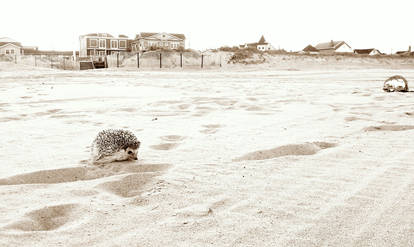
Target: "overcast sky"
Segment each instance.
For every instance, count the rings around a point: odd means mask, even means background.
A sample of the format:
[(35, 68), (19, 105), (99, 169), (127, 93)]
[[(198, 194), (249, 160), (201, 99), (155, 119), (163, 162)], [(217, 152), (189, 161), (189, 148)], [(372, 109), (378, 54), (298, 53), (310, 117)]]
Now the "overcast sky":
[(276, 48), (280, 47), (286, 50), (300, 50), (309, 44), (315, 45), (320, 42), (326, 42), (332, 40), (344, 40), (353, 48), (378, 48), (384, 52), (408, 49), (408, 45), (414, 45), (414, 33), (412, 29), (414, 21), (413, 9), (414, 1), (404, 0), (382, 1), (360, 0), (297, 0), (275, 1), (255, 0), (251, 1), (217, 0), (200, 1), (192, 0), (148, 0), (142, 1), (108, 0), (64, 0), (12, 0), (2, 2), (0, 18), (0, 37), (9, 37), (20, 42), (25, 46), (37, 46), (41, 49), (72, 50), (74, 48), (78, 49), (78, 35), (96, 32), (105, 32), (115, 35), (124, 34), (132, 38), (139, 32), (161, 32), (184, 33), (187, 38), (187, 45), (194, 49), (215, 48), (226, 45), (230, 46), (258, 41), (262, 34)]

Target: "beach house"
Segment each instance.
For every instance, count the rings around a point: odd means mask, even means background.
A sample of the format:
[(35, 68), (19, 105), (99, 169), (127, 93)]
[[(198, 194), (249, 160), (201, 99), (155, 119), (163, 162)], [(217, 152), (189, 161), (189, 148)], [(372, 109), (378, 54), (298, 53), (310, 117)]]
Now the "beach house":
[(105, 33), (92, 33), (88, 34), (79, 36), (80, 45), (80, 49), (79, 54), (81, 57), (92, 56), (102, 56), (116, 54), (130, 51), (129, 46), (130, 41), (128, 37), (124, 35), (120, 35), (117, 37), (112, 36), (111, 34)]
[(136, 35), (135, 39), (131, 43), (131, 51), (136, 52), (145, 51), (153, 49), (169, 49), (173, 50), (180, 49), (185, 49), (185, 39), (186, 39), (184, 34), (172, 33), (167, 33), (163, 32), (159, 33), (142, 32)]
[(271, 44), (266, 41), (263, 35), (262, 35), (259, 41), (254, 43), (247, 43), (243, 45), (240, 45), (239, 48), (243, 49), (248, 48), (252, 48), (256, 49), (260, 51), (265, 51), (272, 50), (273, 48)]
[(17, 56), (21, 55), (21, 51), (22, 47), (20, 43), (10, 38), (5, 37), (1, 37), (3, 38), (0, 38), (0, 55), (8, 55), (13, 56), (17, 55)]
[(330, 42), (322, 43), (317, 44), (315, 47), (320, 53), (351, 53), (355, 52), (353, 50), (346, 42), (342, 41), (335, 41), (331, 40)]

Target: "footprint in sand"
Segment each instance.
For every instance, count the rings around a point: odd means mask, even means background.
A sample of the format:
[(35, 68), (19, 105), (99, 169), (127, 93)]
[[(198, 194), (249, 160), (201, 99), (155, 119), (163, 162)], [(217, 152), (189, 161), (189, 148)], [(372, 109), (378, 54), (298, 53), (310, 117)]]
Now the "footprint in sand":
[(13, 121), (21, 120), (24, 118), (20, 117), (7, 117), (3, 118), (0, 118), (0, 122), (4, 122)]
[(177, 135), (169, 135), (165, 136), (161, 136), (160, 138), (163, 140), (169, 142), (150, 146), (150, 148), (157, 150), (163, 150), (165, 151), (170, 150), (175, 148), (180, 144), (175, 142), (181, 141), (185, 139), (185, 137)]
[(253, 112), (260, 111), (264, 111), (264, 108), (259, 106), (246, 106), (248, 107), (244, 110), (249, 111), (255, 111)]
[(131, 112), (135, 112), (138, 110), (134, 108), (121, 108), (117, 111)]
[(192, 104), (190, 104), (181, 104), (177, 106), (179, 108), (177, 109), (184, 110), (188, 109), (191, 105)]
[(184, 140), (186, 137), (177, 135), (166, 135), (168, 136), (164, 136), (160, 137), (162, 140), (171, 142), (180, 141)]
[(312, 155), (318, 152), (323, 149), (331, 148), (337, 145), (333, 143), (323, 142), (311, 142), (313, 143), (295, 144), (286, 145), (266, 150), (261, 150), (249, 153), (241, 157), (234, 159), (233, 161), (259, 160), (263, 160), (270, 159), (278, 157), (286, 156), (299, 155)]
[(61, 205), (57, 205), (44, 207), (27, 213), (19, 220), (13, 223), (9, 224), (4, 227), (6, 229), (18, 230), (23, 231), (50, 231), (55, 230), (71, 223), (78, 222), (78, 219), (81, 218), (84, 213), (88, 211), (84, 208), (77, 204), (63, 204)]
[(360, 120), (368, 120), (363, 118), (351, 116), (350, 117), (346, 117), (343, 119), (347, 122), (355, 121)]
[(192, 115), (192, 116), (201, 117), (206, 115), (216, 110), (215, 108), (206, 106), (198, 106), (194, 109), (198, 111), (197, 112), (193, 114)]
[(201, 133), (208, 134), (212, 134), (216, 133), (219, 129), (220, 128), (224, 126), (217, 124), (210, 124), (208, 125), (204, 125), (202, 126), (206, 129), (200, 130)]
[(164, 144), (153, 145), (149, 147), (156, 150), (161, 150), (165, 151), (170, 150), (175, 148), (180, 144), (176, 143), (162, 143)]
[(414, 125), (383, 125), (379, 126), (371, 126), (364, 128), (364, 131), (403, 131), (410, 130), (414, 129)]
[(153, 177), (160, 174), (153, 172), (149, 173), (139, 173), (126, 176), (118, 180), (103, 183), (97, 186), (97, 188), (101, 188), (108, 192), (109, 192), (121, 197), (133, 197), (138, 195), (143, 192), (143, 187), (152, 180)]

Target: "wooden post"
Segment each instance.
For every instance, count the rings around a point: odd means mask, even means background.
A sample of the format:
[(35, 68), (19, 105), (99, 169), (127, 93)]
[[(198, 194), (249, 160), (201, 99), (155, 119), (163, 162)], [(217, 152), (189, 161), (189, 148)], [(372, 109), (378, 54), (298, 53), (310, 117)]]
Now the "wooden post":
[(140, 68), (140, 64), (139, 55), (139, 51), (137, 54), (137, 68)]
[(17, 55), (15, 53), (15, 64), (17, 64)]
[(180, 66), (182, 69), (183, 65), (183, 56), (182, 55), (184, 54), (180, 53)]
[(50, 54), (50, 65), (52, 69), (53, 67), (52, 60), (52, 56)]
[(160, 52), (160, 68), (162, 68), (162, 54)]
[(119, 53), (117, 53), (117, 68), (119, 68)]
[(222, 59), (220, 54), (220, 67), (222, 67)]
[(105, 61), (104, 59), (105, 68), (109, 68), (108, 67), (107, 55), (105, 55)]
[(65, 57), (63, 57), (63, 70), (67, 69), (65, 67)]
[(203, 62), (204, 58), (204, 55), (202, 53), (201, 58), (201, 68), (203, 68), (203, 64), (204, 60)]
[(37, 67), (37, 57), (38, 56), (34, 55), (35, 63), (35, 67)]

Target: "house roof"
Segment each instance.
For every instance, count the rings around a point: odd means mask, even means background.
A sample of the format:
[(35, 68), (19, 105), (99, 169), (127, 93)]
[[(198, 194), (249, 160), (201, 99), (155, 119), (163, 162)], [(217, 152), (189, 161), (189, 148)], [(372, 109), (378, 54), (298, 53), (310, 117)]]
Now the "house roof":
[(20, 43), (13, 39), (6, 37), (0, 37), (0, 46), (3, 46), (7, 44), (12, 44), (16, 46), (22, 47)]
[(111, 34), (107, 33), (89, 33), (91, 34), (82, 35), (85, 36), (89, 36), (104, 37), (113, 37)]
[(10, 45), (13, 46), (20, 48), (21, 48), (21, 45), (17, 45), (14, 43), (12, 43), (0, 42), (0, 48), (3, 47)]
[(0, 42), (0, 47), (4, 46), (8, 44), (11, 44), (15, 46), (22, 47), (20, 43), (18, 42)]
[(315, 47), (316, 49), (321, 50), (335, 50), (337, 49), (344, 44), (347, 44), (345, 45), (350, 46), (343, 41), (329, 41), (331, 42), (321, 43), (317, 44)]
[(257, 44), (257, 45), (264, 44), (268, 44), (265, 39), (263, 35), (262, 35), (258, 43)]
[(306, 46), (303, 50), (303, 51), (308, 52), (318, 52), (319, 50), (314, 47), (315, 46), (310, 45)]
[[(137, 34), (137, 38), (139, 37), (144, 38), (149, 37), (160, 33), (143, 32), (141, 32), (139, 36)], [(171, 33), (167, 33), (167, 34), (177, 37), (177, 38), (185, 40), (185, 35), (183, 34)]]
[(410, 52), (408, 51), (397, 51), (396, 54), (410, 54)]
[(354, 49), (354, 53), (359, 54), (370, 54), (372, 51), (377, 50), (379, 54), (380, 53), (381, 53), (380, 51), (374, 48), (369, 48), (371, 49)]

